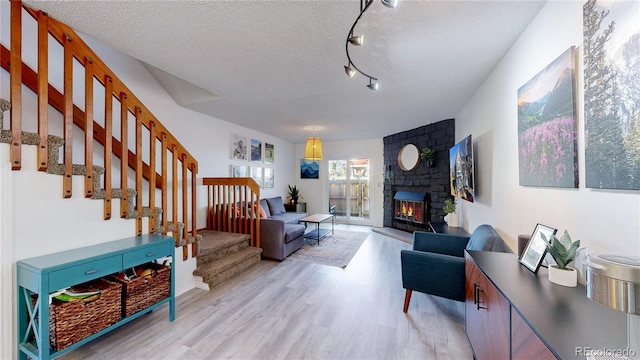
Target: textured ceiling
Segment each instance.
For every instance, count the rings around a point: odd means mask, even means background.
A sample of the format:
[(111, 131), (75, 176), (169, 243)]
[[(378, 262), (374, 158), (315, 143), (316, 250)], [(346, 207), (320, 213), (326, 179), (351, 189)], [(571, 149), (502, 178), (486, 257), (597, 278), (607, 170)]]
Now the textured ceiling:
[(364, 47), (350, 47), (351, 60), (362, 70), (379, 79), (379, 91), (367, 89), (368, 80), (359, 74), (350, 80), (343, 72), (346, 64), (345, 39), (360, 10), (360, 2), (352, 1), (94, 1), (47, 2), (25, 1), (29, 6), (47, 11), (51, 15), (78, 30), (142, 61), (181, 105), (191, 109), (297, 143), (312, 134), (304, 127), (323, 126), (316, 134), (326, 140), (336, 140), (381, 137), (444, 119), (455, 117), (545, 3), (543, 1), (399, 1), (397, 9), (388, 9), (377, 0), (362, 17), (353, 33), (365, 35)]

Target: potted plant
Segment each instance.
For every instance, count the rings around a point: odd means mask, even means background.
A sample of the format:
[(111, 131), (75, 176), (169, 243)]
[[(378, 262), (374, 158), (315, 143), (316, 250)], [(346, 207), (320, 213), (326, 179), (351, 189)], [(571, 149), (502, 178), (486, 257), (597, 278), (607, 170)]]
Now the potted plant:
[(456, 213), (456, 206), (454, 200), (451, 198), (449, 198), (444, 201), (444, 205), (443, 210), (446, 214), (444, 218), (445, 222), (447, 223), (449, 227), (459, 227), (459, 219), (457, 214)]
[(293, 204), (296, 205), (297, 205), (299, 197), (301, 197), (299, 194), (299, 190), (295, 184), (294, 186), (288, 185), (289, 193), (289, 197), (290, 197)]
[(422, 160), (426, 163), (428, 167), (433, 167), (435, 158), (435, 150), (433, 150), (428, 147), (424, 147), (421, 151), (420, 156)]
[(549, 280), (554, 283), (565, 286), (574, 287), (577, 285), (577, 276), (578, 272), (575, 268), (568, 266), (576, 257), (582, 249), (579, 248), (580, 244), (579, 240), (572, 242), (569, 233), (565, 230), (563, 235), (558, 239), (554, 234), (549, 241), (543, 233), (542, 238), (547, 242), (546, 247), (549, 253), (555, 261), (557, 265), (549, 265), (548, 272)]

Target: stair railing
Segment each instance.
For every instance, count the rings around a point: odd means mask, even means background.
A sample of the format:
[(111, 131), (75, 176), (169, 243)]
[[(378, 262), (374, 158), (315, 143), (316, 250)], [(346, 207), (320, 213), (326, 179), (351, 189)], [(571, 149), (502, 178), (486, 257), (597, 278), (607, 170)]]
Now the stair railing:
[(250, 235), (250, 239), (251, 246), (257, 247), (261, 247), (260, 232), (260, 221), (259, 210), (260, 188), (256, 181), (251, 178), (203, 178), (203, 185), (207, 186), (207, 198), (208, 196), (207, 228), (212, 230), (236, 233), (241, 233)]
[[(131, 201), (135, 204), (136, 234), (143, 234), (143, 213), (146, 207), (150, 210), (148, 233), (173, 231), (177, 246), (183, 246), (183, 259), (187, 259), (189, 255), (188, 246), (192, 242), (191, 252), (194, 257), (198, 249), (193, 242), (197, 235), (196, 216), (196, 183), (198, 164), (194, 157), (183, 146), (70, 27), (48, 16), (45, 12), (34, 10), (17, 1), (11, 1), (11, 50), (1, 46), (1, 66), (10, 73), (11, 131), (10, 157), (13, 170), (21, 170), (21, 146), (23, 142), (22, 107), (22, 83), (38, 95), (38, 170), (45, 171), (48, 167), (48, 104), (63, 114), (64, 149), (63, 154), (63, 198), (72, 197), (73, 153), (73, 129), (78, 128), (84, 132), (85, 197), (92, 197), (95, 186), (93, 168), (94, 152), (93, 145), (95, 140), (104, 147), (104, 217), (107, 221), (112, 215), (111, 203), (114, 188), (112, 182), (112, 155), (120, 159), (121, 217), (133, 216), (127, 210)], [(37, 73), (22, 61), (22, 45), (23, 13), (30, 15), (37, 23), (37, 42), (38, 66)], [(49, 83), (49, 35), (63, 48), (63, 88), (61, 92)], [(94, 79), (104, 88), (104, 128), (94, 121)], [(73, 81), (74, 61), (83, 67), (85, 75), (83, 88), (77, 90)], [(128, 168), (134, 171), (136, 196), (134, 200), (127, 197)], [(135, 122), (135, 144), (130, 148), (128, 142), (128, 131), (130, 118)], [(84, 110), (73, 103), (73, 94), (77, 91), (84, 94)], [(120, 121), (120, 141), (113, 136), (114, 121)], [(156, 188), (160, 191), (160, 205), (162, 214), (156, 214)], [(149, 184), (146, 199), (143, 199), (143, 180)], [(120, 103), (120, 114), (113, 114), (114, 102)], [(168, 218), (168, 200), (171, 196), (171, 219)], [(156, 216), (161, 216), (161, 229), (157, 229)], [(184, 231), (178, 231), (180, 222), (184, 224)], [(143, 162), (143, 157), (148, 158), (148, 163)]]

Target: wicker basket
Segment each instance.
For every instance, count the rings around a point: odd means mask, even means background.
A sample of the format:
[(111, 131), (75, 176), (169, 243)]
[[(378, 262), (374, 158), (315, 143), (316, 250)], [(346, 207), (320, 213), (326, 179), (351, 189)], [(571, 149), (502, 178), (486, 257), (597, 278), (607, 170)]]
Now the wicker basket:
[(51, 347), (57, 351), (65, 348), (93, 334), (118, 322), (121, 318), (121, 304), (122, 284), (104, 279), (97, 279), (82, 285), (89, 285), (101, 290), (100, 298), (94, 301), (85, 303), (82, 299), (74, 300), (67, 302), (60, 301), (54, 298), (50, 306), (50, 318), (49, 322)]
[(171, 270), (170, 266), (166, 266), (154, 263), (148, 263), (143, 267), (154, 270), (152, 275), (132, 279), (128, 281), (114, 278), (123, 284), (122, 303), (122, 313), (123, 317), (127, 317), (169, 297), (170, 295), (170, 282)]

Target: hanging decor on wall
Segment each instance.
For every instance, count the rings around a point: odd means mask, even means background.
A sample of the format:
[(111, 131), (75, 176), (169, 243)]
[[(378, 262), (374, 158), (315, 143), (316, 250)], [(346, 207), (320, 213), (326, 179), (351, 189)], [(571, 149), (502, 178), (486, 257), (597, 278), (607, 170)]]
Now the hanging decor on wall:
[(637, 17), (640, 12), (640, 1), (608, 1), (602, 6), (594, 0), (589, 0), (583, 7), (584, 91), (585, 142), (585, 158), (586, 186), (591, 188), (640, 190), (640, 62), (638, 58), (640, 51), (640, 22)]
[(572, 188), (578, 187), (577, 142), (575, 87), (575, 47), (570, 47), (561, 55), (518, 90), (518, 131), (519, 177), (520, 186), (542, 186)]
[(300, 162), (300, 175), (301, 179), (319, 179), (319, 162), (311, 160), (301, 159)]
[(233, 135), (231, 150), (231, 158), (238, 160), (247, 160), (247, 137), (242, 136), (238, 135)]

